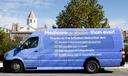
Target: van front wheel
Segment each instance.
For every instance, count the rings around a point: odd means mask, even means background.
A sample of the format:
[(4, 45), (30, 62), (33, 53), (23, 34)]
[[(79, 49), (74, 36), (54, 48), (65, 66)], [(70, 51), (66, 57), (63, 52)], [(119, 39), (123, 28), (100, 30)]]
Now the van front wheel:
[(95, 60), (92, 60), (88, 61), (84, 67), (85, 70), (90, 73), (94, 73), (98, 72), (100, 67), (98, 63), (99, 62), (93, 61)]
[(11, 68), (12, 72), (19, 73), (23, 71), (23, 66), (22, 62), (18, 61), (12, 61), (11, 66)]

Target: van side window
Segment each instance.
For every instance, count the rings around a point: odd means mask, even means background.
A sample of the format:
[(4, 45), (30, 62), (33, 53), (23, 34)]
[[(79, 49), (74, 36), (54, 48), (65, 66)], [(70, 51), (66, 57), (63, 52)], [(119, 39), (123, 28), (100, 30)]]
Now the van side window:
[(37, 37), (32, 37), (30, 38), (26, 41), (24, 42), (20, 48), (21, 50), (25, 49), (34, 48), (38, 46), (38, 42), (39, 38)]

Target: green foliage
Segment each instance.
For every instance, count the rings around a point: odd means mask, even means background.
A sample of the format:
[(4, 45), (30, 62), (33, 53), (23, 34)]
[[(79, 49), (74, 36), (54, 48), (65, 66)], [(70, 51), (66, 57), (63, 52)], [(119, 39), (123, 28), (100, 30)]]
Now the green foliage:
[[(16, 47), (19, 42), (16, 40), (14, 41), (10, 39), (8, 35), (4, 32), (0, 30), (0, 55), (2, 55), (6, 52)], [(18, 39), (18, 38), (17, 37), (17, 39)]]
[(59, 16), (57, 16), (57, 20), (56, 24), (58, 25), (58, 28), (109, 28), (110, 26), (109, 27), (107, 19), (104, 16), (104, 11), (101, 9), (103, 8), (100, 4), (99, 5), (97, 0), (96, 0), (72, 0), (67, 4), (69, 5), (65, 6), (65, 9), (60, 12)]
[(10, 40), (8, 36), (7, 37), (7, 33), (6, 35), (3, 31), (0, 31), (0, 54), (3, 54), (7, 48), (5, 47), (7, 47)]
[(128, 45), (125, 45), (125, 52), (127, 52), (128, 54)]
[(53, 25), (52, 27), (53, 29), (57, 28), (57, 26)]

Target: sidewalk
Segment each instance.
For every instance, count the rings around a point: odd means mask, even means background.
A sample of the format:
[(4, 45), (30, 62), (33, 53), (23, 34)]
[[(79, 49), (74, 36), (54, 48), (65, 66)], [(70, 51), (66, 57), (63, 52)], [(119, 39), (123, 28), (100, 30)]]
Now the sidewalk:
[(126, 62), (124, 66), (118, 67), (105, 67), (105, 69), (128, 69), (128, 62)]
[(3, 67), (3, 63), (0, 63), (0, 67)]

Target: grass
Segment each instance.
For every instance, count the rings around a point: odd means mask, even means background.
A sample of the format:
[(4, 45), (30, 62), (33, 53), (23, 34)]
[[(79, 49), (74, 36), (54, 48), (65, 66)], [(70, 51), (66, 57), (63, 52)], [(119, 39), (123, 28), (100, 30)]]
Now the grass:
[(3, 63), (3, 61), (0, 61), (0, 63)]

